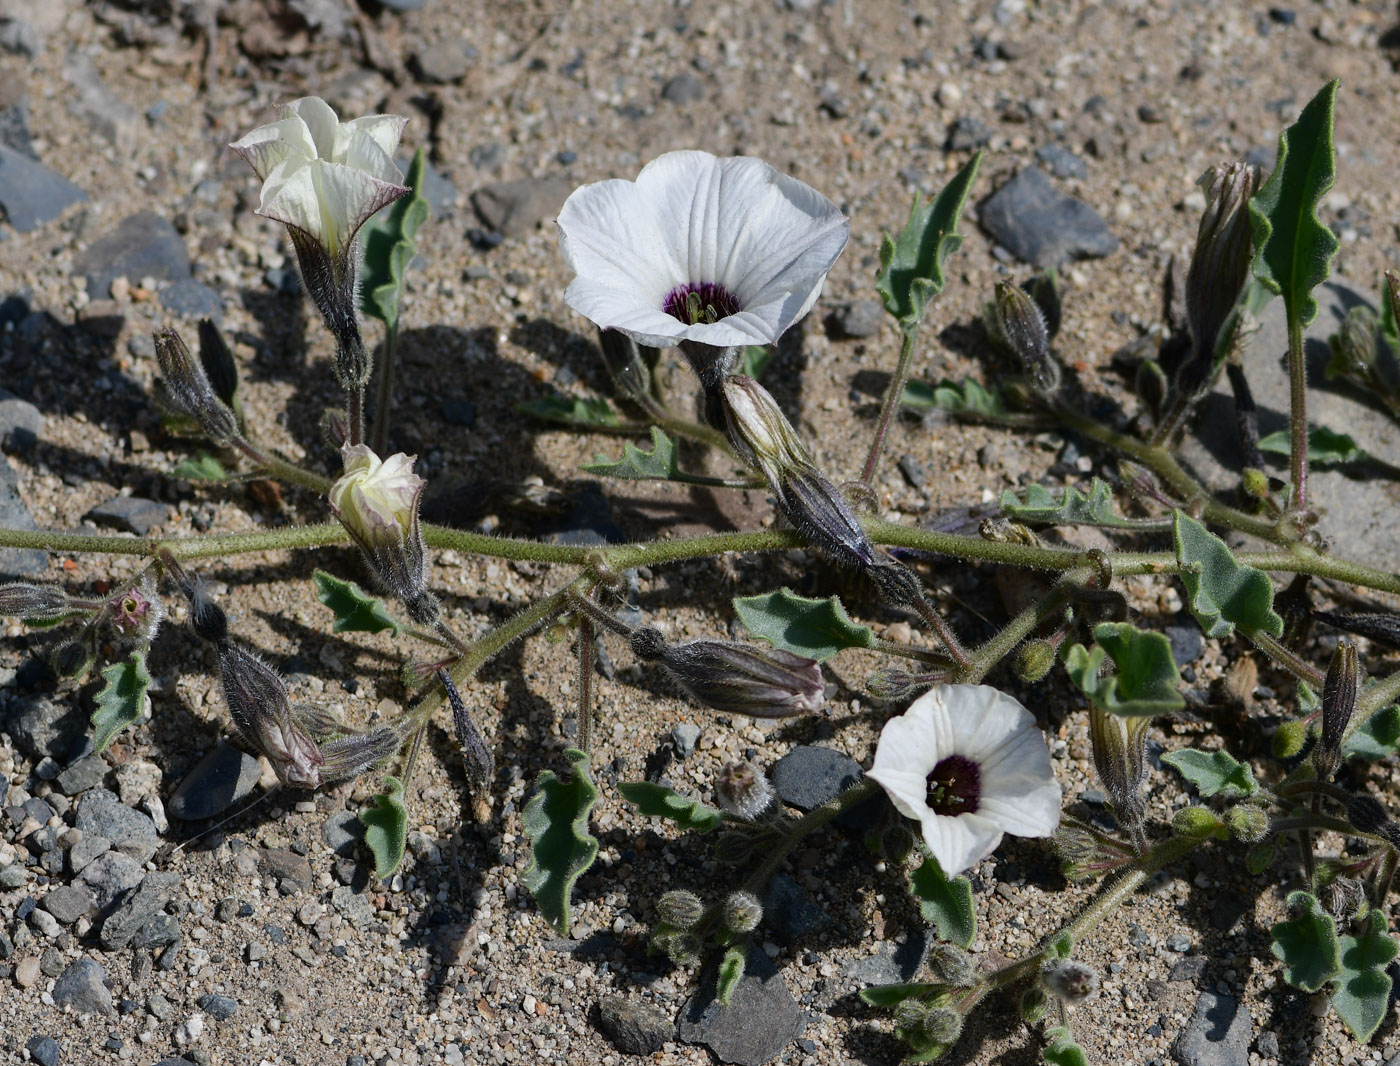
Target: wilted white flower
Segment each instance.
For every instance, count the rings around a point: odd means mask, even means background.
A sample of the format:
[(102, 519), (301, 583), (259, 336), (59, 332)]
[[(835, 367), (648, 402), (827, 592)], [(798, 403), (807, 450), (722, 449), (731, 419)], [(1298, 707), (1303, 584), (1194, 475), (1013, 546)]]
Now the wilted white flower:
[(997, 847), (1005, 833), (1029, 837), (1049, 837), (1059, 824), (1061, 796), (1044, 739), (1031, 714), (1018, 701), (987, 685), (944, 685), (933, 688), (883, 728), (869, 776), (883, 787), (897, 810), (921, 824), (922, 836), (949, 878), (969, 869)]
[(848, 240), (849, 224), (835, 204), (807, 185), (752, 157), (719, 158), (702, 151), (677, 151), (662, 155), (645, 166), (635, 181), (615, 179), (582, 186), (571, 195), (558, 215), (563, 255), (577, 276), (564, 294), (568, 305), (604, 329), (618, 329), (646, 346), (665, 347), (687, 340), (715, 347), (772, 343), (813, 307), (827, 274)]
[(230, 145), (254, 170), (263, 184), (257, 213), (288, 225), (317, 241), (335, 258), (343, 253), (362, 224), (381, 208), (409, 191), (392, 157), (407, 119), (391, 115), (372, 115), (341, 123), (334, 110), (319, 97), (304, 97), (282, 107), (280, 120), (257, 128)]
[(381, 460), (367, 445), (346, 446), (342, 451), (344, 474), (332, 486), (329, 492), (330, 504), (342, 523), (361, 545), (400, 545), (415, 532), (418, 499), (426, 482), (412, 472), (416, 457), (398, 453)]

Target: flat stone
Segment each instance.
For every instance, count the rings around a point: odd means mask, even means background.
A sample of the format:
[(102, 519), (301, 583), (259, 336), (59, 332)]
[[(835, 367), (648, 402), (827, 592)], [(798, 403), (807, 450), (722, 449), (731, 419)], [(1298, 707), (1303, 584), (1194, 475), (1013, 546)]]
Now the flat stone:
[(39, 979), (41, 972), (40, 958), (34, 956), (30, 956), (23, 959), (14, 967), (14, 979), (17, 985), (22, 988), (29, 988), (34, 986)]
[(46, 1036), (34, 1036), (25, 1045), (31, 1060), (41, 1066), (59, 1066), (61, 1059), (62, 1050), (59, 1044), (53, 1038)]
[(338, 811), (328, 817), (323, 828), (323, 838), (333, 853), (343, 857), (351, 857), (363, 835), (363, 825), (354, 811)]
[(1200, 981), (1204, 975), (1209, 960), (1202, 956), (1187, 956), (1174, 963), (1169, 973), (1168, 980), (1174, 982), (1187, 982), (1196, 983)]
[(86, 835), (69, 850), (69, 870), (74, 874), (79, 874), (96, 859), (110, 850), (112, 842), (99, 835)]
[(121, 276), (130, 280), (152, 277), (160, 281), (181, 281), (190, 277), (188, 254), (180, 234), (168, 220), (151, 212), (142, 212), (123, 219), (114, 230), (92, 242), (77, 257), (73, 271), (87, 278), (89, 296), (94, 299), (106, 299), (113, 280)]
[(1082, 158), (1059, 144), (1046, 144), (1037, 149), (1035, 154), (1038, 161), (1045, 165), (1054, 176), (1063, 179), (1084, 179), (1088, 174), (1087, 164)]
[(661, 89), (661, 98), (671, 103), (683, 106), (698, 102), (705, 96), (705, 90), (702, 82), (691, 73), (683, 73), (670, 78)]
[(843, 967), (842, 974), (862, 986), (908, 982), (914, 980), (921, 969), (930, 944), (930, 930), (922, 927), (911, 931), (904, 944), (889, 942), (882, 943), (874, 954), (851, 961)]
[(813, 902), (803, 888), (788, 873), (780, 872), (771, 879), (763, 900), (764, 917), (763, 924), (779, 945), (789, 946), (808, 934), (818, 932), (832, 925), (829, 914)]
[(959, 117), (949, 128), (946, 145), (949, 150), (958, 151), (966, 151), (986, 146), (992, 140), (993, 130), (983, 122), (973, 117)]
[(238, 1002), (231, 996), (216, 994), (207, 994), (200, 997), (197, 1002), (200, 1009), (217, 1021), (225, 1021), (234, 1015), (238, 1007)]
[(1253, 1026), (1252, 1016), (1248, 1008), (1242, 1008), (1234, 997), (1206, 991), (1200, 994), (1191, 1017), (1170, 1048), (1173, 1059), (1181, 1066), (1240, 1066), (1248, 1062)]
[(130, 532), (144, 537), (152, 528), (163, 524), (170, 517), (170, 509), (168, 505), (144, 498), (131, 496), (116, 496), (90, 510), (84, 517), (100, 525)]
[(1060, 267), (1066, 260), (1107, 256), (1116, 251), (1119, 243), (1099, 214), (1087, 203), (1059, 192), (1040, 168), (1032, 166), (1024, 169), (981, 204), (979, 215), (980, 224), (994, 239), (1023, 261), (1045, 268)]
[[(37, 526), (31, 512), (19, 492), (18, 475), (7, 459), (0, 455), (0, 527), (24, 530), (36, 530)], [(48, 554), (40, 549), (10, 548), (0, 548), (0, 580), (44, 574), (48, 568)]]
[(63, 69), (63, 77), (73, 88), (73, 92), (65, 94), (69, 112), (85, 120), (96, 134), (124, 153), (134, 148), (140, 131), (140, 117), (137, 111), (122, 101), (102, 79), (85, 52), (73, 51), (68, 56)]
[(598, 1002), (598, 1016), (599, 1028), (612, 1045), (620, 1051), (630, 1055), (647, 1056), (663, 1049), (664, 1044), (675, 1037), (675, 1023), (655, 1006), (644, 1001), (621, 995), (608, 995)]
[(261, 770), (257, 760), (222, 740), (187, 774), (167, 803), (166, 810), (170, 816), (185, 821), (196, 821), (217, 816), (252, 793), (260, 779)]
[(374, 920), (375, 910), (369, 900), (362, 894), (347, 885), (339, 885), (331, 892), (331, 903), (335, 910), (355, 927), (362, 928)]
[(475, 64), (479, 52), (464, 39), (458, 38), (432, 44), (418, 52), (414, 58), (414, 66), (420, 79), (428, 83), (445, 84), (457, 82), (466, 76)]
[(746, 957), (745, 973), (734, 989), (728, 1006), (720, 1004), (715, 997), (715, 968), (710, 966), (700, 979), (701, 990), (686, 1001), (677, 1020), (677, 1033), (683, 1042), (706, 1045), (722, 1062), (748, 1066), (761, 1066), (777, 1056), (794, 1038), (803, 1015), (773, 964), (762, 950), (752, 946)]
[(175, 898), (180, 886), (180, 878), (176, 873), (158, 871), (147, 874), (138, 886), (122, 896), (102, 924), (99, 939), (105, 949), (111, 951), (126, 947), (151, 920), (163, 911), (164, 907)]
[(828, 321), (830, 332), (836, 337), (850, 339), (861, 339), (871, 337), (878, 333), (886, 313), (883, 305), (880, 301), (871, 299), (858, 299), (838, 305), (831, 314)]
[[(35, 405), (0, 389), (0, 449), (12, 454), (27, 455), (33, 448), (43, 431), (44, 417)], [(4, 175), (0, 170), (0, 196), (3, 196)]]
[(524, 238), (546, 220), (554, 218), (575, 187), (575, 182), (559, 177), (543, 177), (493, 183), (476, 190), (471, 196), (472, 204), (483, 224), (509, 238)]
[(9, 224), (20, 232), (29, 232), (56, 218), (71, 205), (88, 199), (86, 193), (64, 177), (19, 151), (0, 144), (0, 205)]
[(107, 851), (86, 865), (79, 876), (82, 881), (93, 889), (100, 909), (105, 909), (123, 892), (135, 887), (140, 883), (144, 875), (143, 865), (128, 854), (118, 851)]
[(108, 768), (101, 756), (94, 754), (78, 760), (67, 767), (58, 775), (54, 782), (60, 793), (66, 796), (76, 796), (102, 783)]
[(21, 79), (11, 79), (4, 85), (0, 85), (0, 145), (7, 147), (36, 162), (40, 160), (33, 147), (27, 98)]
[(82, 958), (72, 963), (57, 980), (52, 991), (53, 1002), (60, 1008), (70, 1007), (78, 1014), (110, 1014), (114, 1012), (111, 994), (105, 983), (106, 975), (102, 966), (90, 959)]
[[(803, 745), (792, 750), (775, 764), (771, 777), (775, 790), (784, 803), (805, 811), (819, 806), (864, 779), (860, 765), (843, 753), (827, 747)], [(866, 829), (879, 812), (883, 797), (876, 795), (845, 812), (835, 820), (837, 824), (850, 829)]]
[(179, 921), (175, 916), (163, 913), (157, 913), (141, 927), (130, 941), (132, 947), (138, 949), (157, 949), (180, 943), (183, 937)]
[(86, 835), (91, 834), (107, 838), (115, 849), (143, 864), (153, 856), (158, 845), (158, 835), (154, 824), (149, 817), (121, 803), (116, 795), (104, 788), (94, 788), (83, 795), (78, 805), (76, 827)]
[(37, 760), (47, 757), (64, 758), (85, 731), (86, 724), (76, 700), (56, 700), (45, 694), (30, 694), (14, 700), (4, 721), (5, 730), (10, 734), (17, 748), (31, 759)]
[(303, 890), (309, 889), (311, 882), (311, 872), (310, 865), (306, 857), (285, 848), (263, 848), (260, 852), (260, 863), (269, 874), (279, 881), (288, 881)]
[(22, 887), (27, 879), (25, 867), (21, 862), (15, 862), (0, 868), (0, 890), (14, 890)]
[(193, 279), (185, 279), (176, 282), (162, 291), (160, 295), (160, 305), (171, 313), (193, 320), (209, 318), (217, 325), (223, 321), (223, 299), (216, 291)]
[(68, 925), (93, 912), (96, 904), (93, 894), (86, 888), (76, 883), (56, 888), (45, 896), (40, 905), (62, 924)]
[(701, 733), (700, 727), (692, 723), (680, 723), (671, 729), (671, 736), (677, 755), (683, 759), (693, 753)]

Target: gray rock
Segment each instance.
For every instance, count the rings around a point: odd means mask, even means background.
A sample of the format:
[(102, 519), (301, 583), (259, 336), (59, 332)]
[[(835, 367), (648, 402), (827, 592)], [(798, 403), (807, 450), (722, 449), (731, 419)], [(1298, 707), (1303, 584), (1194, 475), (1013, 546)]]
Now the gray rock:
[(1199, 659), (1205, 648), (1205, 638), (1199, 626), (1192, 620), (1167, 625), (1164, 631), (1170, 642), (1174, 660), (1180, 666), (1189, 665)]
[(913, 488), (918, 489), (927, 484), (928, 476), (927, 468), (915, 456), (905, 454), (898, 461), (897, 466), (907, 483)]
[(179, 921), (174, 915), (158, 913), (143, 925), (129, 943), (135, 949), (161, 948), (180, 943), (183, 938)]
[(110, 850), (111, 844), (109, 840), (99, 835), (84, 835), (82, 839), (69, 850), (69, 869), (75, 875), (80, 873), (96, 859)]
[(67, 965), (67, 961), (62, 952), (54, 946), (48, 946), (44, 951), (40, 960), (40, 972), (51, 978), (57, 978), (63, 972)]
[(56, 787), (64, 796), (75, 796), (102, 783), (108, 767), (100, 755), (93, 754), (78, 760), (64, 769), (55, 780)]
[(883, 942), (874, 954), (850, 962), (843, 969), (843, 975), (861, 985), (890, 984), (912, 981), (920, 971), (930, 943), (930, 932), (926, 927), (911, 931), (904, 945), (891, 942)]
[(1057, 177), (1063, 179), (1082, 179), (1088, 176), (1087, 164), (1082, 158), (1060, 145), (1047, 143), (1036, 150), (1036, 158), (1043, 164)]
[(95, 908), (95, 900), (92, 893), (86, 888), (77, 884), (70, 884), (53, 890), (46, 895), (39, 905), (61, 923), (66, 925), (74, 923), (80, 918), (93, 912)]
[[(822, 746), (801, 746), (792, 750), (775, 764), (771, 778), (778, 795), (782, 801), (803, 811), (819, 806), (863, 779), (863, 772), (858, 764), (844, 753)], [(845, 828), (861, 831), (869, 828), (880, 812), (884, 801), (882, 796), (876, 795), (841, 814), (834, 823)]]
[(803, 1015), (771, 961), (759, 948), (751, 947), (746, 958), (745, 973), (734, 989), (728, 1006), (721, 1005), (715, 997), (715, 975), (713, 969), (701, 978), (701, 991), (690, 997), (682, 1008), (677, 1024), (678, 1035), (684, 1042), (704, 1044), (723, 1062), (747, 1066), (761, 1066), (777, 1056), (794, 1038)]
[(0, 890), (14, 890), (23, 886), (28, 878), (23, 863), (15, 862), (0, 869)]
[(653, 1004), (620, 995), (610, 995), (602, 998), (598, 1004), (599, 1028), (613, 1046), (626, 1054), (641, 1056), (651, 1055), (662, 1049), (665, 1043), (675, 1038), (675, 1024)]
[(178, 281), (160, 293), (161, 306), (174, 314), (193, 320), (209, 317), (217, 325), (223, 321), (223, 299), (217, 292), (205, 285), (192, 279)]
[(168, 505), (144, 498), (132, 496), (116, 496), (91, 509), (84, 517), (99, 525), (131, 532), (141, 536), (146, 535), (151, 529), (164, 523), (170, 517), (170, 509)]
[(801, 886), (787, 873), (779, 872), (771, 881), (763, 899), (764, 918), (763, 923), (778, 944), (786, 946), (791, 945), (807, 934), (820, 931), (831, 925), (831, 919), (827, 912), (813, 902)]
[[(422, 182), (422, 194), (429, 204), (431, 214), (435, 217), (441, 216), (455, 209), (458, 191), (454, 183), (425, 160)], [(411, 164), (411, 158), (403, 157), (395, 162), (406, 175)]]
[(278, 882), (285, 882), (302, 890), (308, 889), (311, 884), (311, 869), (307, 858), (287, 848), (263, 848), (260, 852), (260, 861), (265, 870)]
[[(1311, 467), (1308, 476), (1308, 503), (1320, 515), (1318, 527), (1337, 556), (1361, 560), (1386, 570), (1400, 569), (1400, 539), (1394, 535), (1394, 518), (1400, 499), (1400, 481), (1371, 476), (1365, 463), (1340, 467)], [(1314, 290), (1320, 312), (1305, 333), (1309, 424), (1349, 434), (1364, 451), (1389, 464), (1400, 464), (1400, 426), (1358, 391), (1343, 383), (1326, 381), (1327, 337), (1337, 331), (1348, 309), (1371, 298), (1341, 282), (1332, 281)], [(1274, 299), (1260, 316), (1260, 328), (1248, 339), (1242, 362), (1257, 406), (1260, 436), (1287, 429), (1290, 404), (1286, 359), (1287, 337), (1282, 299)], [(1180, 454), (1185, 463), (1214, 490), (1238, 487), (1241, 461), (1232, 394), (1223, 374), (1217, 388), (1201, 402), (1194, 432), (1184, 440)], [(1288, 458), (1279, 455), (1272, 470), (1286, 481)]]
[(136, 887), (145, 875), (142, 864), (132, 857), (119, 851), (108, 851), (86, 865), (79, 876), (82, 881), (93, 889), (100, 909), (105, 909), (123, 892)]
[(82, 1014), (113, 1014), (112, 996), (105, 984), (106, 976), (103, 967), (96, 962), (83, 957), (73, 962), (57, 980), (52, 991), (53, 1000), (59, 1008), (70, 1007), (76, 1012)]
[(398, 12), (404, 12), (420, 10), (426, 5), (427, 0), (379, 0), (380, 6), (386, 9)]
[(1174, 982), (1186, 982), (1197, 983), (1203, 978), (1208, 962), (1204, 956), (1187, 956), (1174, 963), (1169, 973), (1168, 980)]
[(46, 1036), (34, 1036), (25, 1045), (32, 1061), (42, 1066), (59, 1066), (62, 1050), (60, 1046), (53, 1038)]
[(64, 65), (63, 76), (75, 90), (65, 95), (70, 113), (85, 120), (98, 135), (122, 152), (132, 149), (140, 131), (140, 117), (137, 111), (121, 100), (103, 81), (85, 52), (74, 51), (70, 53)]
[(0, 22), (0, 49), (11, 54), (32, 58), (36, 57), (42, 49), (42, 38), (35, 26), (29, 20), (16, 18)]
[(180, 885), (178, 874), (167, 872), (154, 872), (146, 875), (138, 886), (122, 896), (102, 924), (99, 939), (105, 949), (111, 951), (126, 947), (151, 920), (163, 911), (164, 907), (175, 897)]
[(89, 297), (99, 300), (107, 298), (112, 280), (122, 276), (134, 283), (145, 277), (168, 281), (181, 281), (191, 276), (188, 255), (181, 235), (167, 219), (149, 212), (142, 212), (126, 218), (111, 232), (94, 241), (77, 256), (74, 272), (87, 278)]
[(60, 701), (43, 694), (31, 694), (14, 700), (4, 723), (17, 748), (31, 759), (37, 760), (49, 755), (62, 756), (72, 749), (74, 742), (83, 735), (86, 726), (76, 701)]
[[(1281, 1051), (1277, 1035), (1273, 1030), (1265, 1030), (1255, 1043), (1255, 1047), (1259, 1054), (1268, 1058), (1277, 1059), (1281, 1057)], [(1400, 1066), (1400, 1055), (1396, 1055), (1387, 1061), (1386, 1066)]]
[(484, 224), (510, 238), (524, 238), (544, 221), (554, 217), (574, 188), (574, 182), (558, 177), (545, 177), (493, 183), (476, 190), (471, 197), (474, 209)]
[(830, 324), (835, 335), (842, 338), (857, 339), (872, 337), (878, 333), (886, 312), (881, 302), (873, 299), (857, 299), (837, 306), (830, 316)]
[(33, 147), (31, 131), (29, 125), (29, 113), (26, 96), (20, 79), (14, 79), (8, 85), (0, 86), (0, 144), (5, 146), (37, 162), (38, 156)]
[(418, 52), (413, 59), (417, 74), (422, 80), (430, 83), (447, 84), (459, 81), (466, 76), (474, 65), (478, 54), (476, 49), (460, 38), (435, 43)]
[(699, 738), (701, 731), (699, 727), (692, 723), (681, 723), (672, 728), (671, 736), (677, 755), (683, 759), (693, 753)]
[(76, 827), (86, 835), (90, 834), (104, 837), (110, 841), (113, 849), (128, 855), (143, 864), (153, 856), (158, 845), (158, 835), (154, 824), (149, 817), (136, 810), (121, 803), (117, 796), (104, 788), (94, 788), (83, 795), (77, 810)]
[(64, 177), (19, 151), (0, 144), (0, 207), (12, 227), (21, 232), (28, 232), (57, 217), (72, 204), (87, 200), (87, 194)]
[(37, 909), (30, 912), (29, 917), (30, 925), (37, 931), (46, 937), (53, 938), (57, 937), (62, 930), (59, 922), (53, 915), (46, 911)]
[(1242, 1008), (1234, 997), (1205, 991), (1198, 998), (1192, 1015), (1170, 1049), (1174, 1060), (1181, 1066), (1241, 1066), (1247, 1062), (1254, 1021), (1248, 1008)]
[(705, 95), (704, 86), (698, 78), (689, 73), (683, 73), (670, 78), (662, 88), (660, 94), (663, 99), (671, 103), (684, 106), (700, 101)]
[(229, 744), (222, 741), (187, 774), (167, 803), (167, 814), (182, 821), (195, 821), (215, 817), (246, 797), (256, 788), (261, 771), (257, 760)]
[(946, 144), (947, 149), (958, 151), (970, 150), (982, 147), (989, 143), (993, 135), (992, 129), (978, 119), (971, 117), (959, 117), (949, 128)]
[[(7, 459), (0, 455), (0, 527), (34, 531), (37, 527), (32, 515), (19, 492), (18, 475)], [(43, 574), (48, 570), (48, 554), (40, 549), (4, 548), (0, 550), (0, 580)]]
[(200, 997), (197, 1002), (200, 1009), (217, 1021), (224, 1021), (233, 1016), (238, 1007), (238, 1002), (231, 996), (216, 994), (207, 994)]
[[(42, 433), (44, 424), (44, 417), (35, 405), (0, 389), (0, 449), (10, 453), (24, 455), (30, 452)], [(3, 167), (0, 163), (0, 198), (5, 194)]]
[(340, 811), (330, 815), (323, 828), (323, 836), (327, 844), (334, 853), (343, 857), (351, 857), (363, 835), (363, 825), (354, 811)]
[(0, 960), (9, 959), (14, 954), (15, 948), (14, 942), (4, 928), (0, 927)]
[(341, 885), (333, 889), (331, 895), (331, 902), (336, 911), (356, 928), (362, 928), (374, 920), (375, 912), (369, 900), (361, 893), (356, 892), (348, 885)]
[(979, 215), (980, 224), (991, 236), (1020, 259), (1043, 268), (1058, 267), (1067, 260), (1107, 256), (1118, 249), (1118, 240), (1108, 229), (1102, 217), (1087, 203), (1060, 193), (1041, 170), (1032, 166), (1023, 170), (982, 203)]

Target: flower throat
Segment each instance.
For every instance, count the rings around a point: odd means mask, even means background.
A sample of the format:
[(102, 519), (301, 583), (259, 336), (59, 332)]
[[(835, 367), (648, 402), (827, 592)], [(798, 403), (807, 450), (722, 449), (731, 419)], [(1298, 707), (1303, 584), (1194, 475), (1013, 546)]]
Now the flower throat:
[(676, 287), (665, 297), (662, 308), (665, 313), (688, 325), (710, 324), (741, 311), (739, 301), (718, 283), (705, 282), (697, 284)]
[(959, 815), (974, 813), (978, 810), (981, 790), (980, 769), (976, 762), (961, 755), (953, 755), (941, 760), (927, 776), (927, 805), (938, 814), (955, 817)]

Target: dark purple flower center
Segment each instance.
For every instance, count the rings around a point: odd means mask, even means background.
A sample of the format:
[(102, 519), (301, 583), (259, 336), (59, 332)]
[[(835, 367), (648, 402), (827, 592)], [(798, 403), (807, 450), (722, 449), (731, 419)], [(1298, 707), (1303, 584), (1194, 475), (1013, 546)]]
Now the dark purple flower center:
[(670, 291), (663, 301), (663, 311), (685, 324), (712, 323), (741, 311), (740, 302), (720, 284), (709, 282), (678, 286)]
[(927, 776), (927, 805), (939, 815), (955, 816), (976, 812), (979, 807), (981, 790), (980, 769), (977, 763), (963, 755), (952, 755), (940, 761)]

